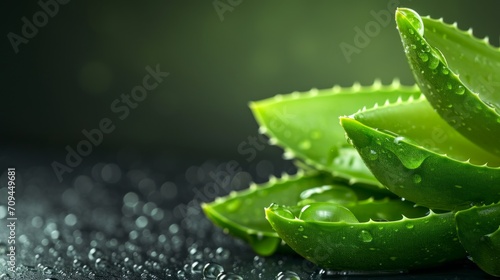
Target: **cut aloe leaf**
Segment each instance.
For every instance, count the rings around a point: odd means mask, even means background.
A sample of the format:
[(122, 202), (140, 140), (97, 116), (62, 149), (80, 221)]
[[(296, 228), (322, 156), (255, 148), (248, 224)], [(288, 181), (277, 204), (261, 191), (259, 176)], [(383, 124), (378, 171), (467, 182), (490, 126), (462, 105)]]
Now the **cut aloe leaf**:
[(468, 207), (474, 204), (493, 203), (500, 200), (500, 158), (483, 150), (456, 131), (444, 121), (438, 115), (423, 97), (418, 100), (401, 101), (359, 112), (349, 117), (341, 117), (341, 123), (354, 146), (359, 152), (364, 161), (379, 181), (395, 194), (423, 206), (435, 209), (452, 210)]
[[(240, 192), (233, 192), (228, 196), (216, 199), (213, 203), (202, 204), (202, 208), (208, 218), (221, 227), (227, 232), (248, 242), (256, 253), (263, 255), (270, 255), (276, 251), (280, 244), (281, 240), (265, 219), (263, 209), (273, 203), (287, 204), (294, 205), (304, 199), (324, 199), (331, 194), (326, 188), (334, 189), (334, 194), (340, 199), (348, 202), (357, 199), (352, 190), (337, 184), (331, 175), (320, 173), (312, 174), (299, 174), (293, 177), (289, 177), (285, 175), (280, 179), (275, 178), (260, 186), (254, 185), (248, 189)], [(323, 192), (307, 192), (308, 189), (323, 187)]]
[(440, 20), (435, 20), (428, 18), (421, 18), (415, 11), (408, 9), (399, 9), (396, 13), (396, 21), (407, 57), (415, 77), (420, 88), (434, 108), (451, 126), (489, 152), (500, 156), (500, 51), (483, 40), (474, 38), (471, 31), (467, 32), (459, 30), (456, 25), (445, 24)]
[(459, 240), (474, 262), (484, 271), (494, 276), (500, 276), (500, 203), (487, 206), (477, 207), (473, 207), (456, 213), (456, 221)]
[[(444, 214), (436, 214), (424, 208), (419, 207), (415, 208), (413, 204), (401, 201), (394, 201), (386, 200), (381, 202), (372, 201), (364, 202), (364, 213), (373, 206), (372, 218), (382, 217), (390, 217), (389, 221), (377, 222), (370, 219), (362, 221), (370, 217), (366, 212), (362, 215), (358, 214), (352, 205), (340, 205), (332, 203), (314, 203), (300, 207), (296, 206), (288, 207), (274, 204), (266, 209), (266, 217), (272, 226), (283, 240), (300, 255), (321, 267), (337, 270), (378, 271), (416, 269), (435, 265), (464, 257), (465, 252), (457, 238), (453, 213), (449, 212)], [(401, 215), (416, 216), (410, 219)]]
[(260, 126), (260, 130), (270, 136), (270, 142), (277, 144), (285, 148), (285, 155), (290, 158), (295, 157), (318, 169), (332, 173), (334, 176), (349, 180), (353, 183), (362, 183), (377, 187), (371, 189), (378, 190), (384, 189), (366, 167), (355, 150), (345, 142), (345, 133), (338, 123), (338, 116), (350, 114), (367, 105), (372, 106), (377, 103), (383, 103), (387, 100), (394, 101), (400, 97), (419, 96), (420, 94), (416, 87), (410, 87), (400, 86), (397, 80), (391, 86), (382, 86), (379, 81), (372, 86), (364, 87), (357, 85), (350, 88), (335, 87), (331, 89), (319, 90), (312, 90), (307, 93), (294, 93), (287, 95), (279, 95), (273, 98), (251, 103), (250, 106)]

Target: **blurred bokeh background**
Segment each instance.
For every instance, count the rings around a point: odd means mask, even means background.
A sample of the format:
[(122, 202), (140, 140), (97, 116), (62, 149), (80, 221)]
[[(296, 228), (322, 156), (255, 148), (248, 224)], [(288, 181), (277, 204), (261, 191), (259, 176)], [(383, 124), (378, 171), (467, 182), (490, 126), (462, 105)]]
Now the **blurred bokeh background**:
[[(391, 6), (408, 6), (421, 14), (444, 18), (446, 22), (458, 21), (462, 29), (473, 27), (477, 37), (489, 35), (492, 43), (498, 46), (499, 40), (498, 17), (500, 2), (496, 1), (394, 1), (256, 1), (234, 0), (202, 1), (53, 1), (43, 3), (57, 3), (57, 10), (49, 5), (53, 13), (45, 19), (39, 12), (44, 10), (37, 1), (6, 1), (2, 2), (2, 92), (3, 100), (0, 112), (1, 149), (42, 150), (64, 155), (66, 144), (74, 147), (83, 139), (82, 130), (96, 129), (103, 118), (110, 118), (117, 127), (113, 132), (105, 135), (102, 143), (94, 150), (112, 152), (131, 148), (140, 152), (192, 157), (245, 160), (238, 147), (257, 135), (257, 126), (248, 107), (249, 101), (267, 98), (279, 93), (331, 87), (336, 84), (349, 87), (355, 81), (370, 85), (376, 77), (387, 83), (398, 76), (403, 84), (412, 84), (413, 80), (401, 47), (399, 36), (395, 28)], [(141, 83), (147, 72), (144, 67), (157, 65), (170, 75), (121, 121), (111, 107), (112, 103)], [(355, 44), (356, 26), (363, 30), (383, 11), (392, 13), (389, 25), (378, 23), (367, 43), (360, 47)], [(23, 37), (24, 18), (40, 25), (32, 38)], [(262, 149), (260, 156), (273, 158), (280, 156), (279, 148)], [(340, 46), (343, 42), (358, 50), (347, 56)]]

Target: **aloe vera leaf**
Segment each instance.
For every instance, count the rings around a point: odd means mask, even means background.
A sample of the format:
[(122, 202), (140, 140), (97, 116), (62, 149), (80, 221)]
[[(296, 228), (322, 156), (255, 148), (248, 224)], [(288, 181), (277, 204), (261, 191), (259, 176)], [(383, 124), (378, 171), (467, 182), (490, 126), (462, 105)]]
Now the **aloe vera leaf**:
[[(366, 222), (358, 222), (352, 218), (353, 212), (349, 214), (352, 205), (342, 206), (324, 203), (306, 205), (301, 208), (273, 205), (265, 209), (267, 219), (282, 239), (294, 250), (308, 260), (324, 268), (340, 270), (375, 271), (386, 270), (416, 269), (435, 265), (464, 257), (465, 253), (457, 238), (453, 213), (437, 214), (431, 211), (417, 218), (410, 219), (402, 216), (400, 211), (404, 208), (409, 212), (414, 212), (413, 205), (400, 201), (382, 201), (377, 204), (392, 203), (400, 203), (399, 208), (392, 205), (385, 207), (379, 205), (375, 207), (374, 213), (384, 209), (388, 212), (382, 216), (400, 216), (397, 220), (378, 222), (370, 220)], [(367, 210), (373, 202), (369, 202)], [(317, 221), (310, 218), (318, 217)], [(340, 215), (336, 220), (335, 214)]]
[(459, 240), (472, 259), (481, 269), (490, 274), (496, 276), (500, 276), (500, 203), (491, 205), (478, 207), (473, 207), (456, 213), (455, 217), (456, 221)]
[(270, 142), (284, 147), (286, 156), (299, 158), (319, 170), (327, 171), (338, 177), (350, 180), (350, 183), (362, 183), (377, 187), (371, 190), (383, 190), (380, 184), (373, 176), (363, 163), (356, 151), (346, 143), (344, 130), (338, 124), (338, 116), (350, 114), (367, 105), (371, 106), (377, 103), (382, 103), (388, 100), (394, 101), (399, 97), (420, 96), (418, 88), (401, 86), (396, 79), (391, 86), (383, 86), (377, 81), (373, 86), (363, 87), (356, 85), (350, 88), (335, 87), (331, 89), (315, 90), (305, 93), (294, 93), (286, 95), (279, 95), (273, 98), (251, 103), (250, 106), (256, 119), (261, 126), (260, 130), (270, 136)]
[(472, 204), (491, 203), (500, 200), (500, 159), (495, 156), (484, 151), (457, 132), (438, 116), (423, 97), (418, 100), (401, 101), (359, 112), (349, 117), (341, 117), (341, 123), (354, 146), (359, 152), (364, 161), (379, 181), (395, 194), (423, 206), (435, 209), (452, 210), (468, 207)]
[(489, 152), (500, 155), (500, 104), (500, 51), (483, 40), (475, 39), (471, 32), (460, 31), (455, 25), (448, 25), (439, 20), (435, 20), (428, 18), (421, 18), (415, 11), (408, 9), (397, 9), (396, 20), (406, 54), (418, 85), (429, 101), (441, 116), (454, 128)]
[(202, 204), (202, 208), (208, 218), (227, 232), (248, 242), (255, 252), (261, 255), (270, 255), (278, 249), (281, 240), (265, 219), (263, 209), (273, 203), (289, 204), (294, 205), (304, 198), (300, 196), (306, 190), (317, 187), (328, 185), (336, 185), (335, 181), (331, 175), (323, 173), (314, 173), (304, 174), (300, 173), (292, 177), (285, 175), (280, 179), (273, 178), (267, 183), (258, 186), (254, 184), (249, 189), (238, 192), (234, 192), (225, 197), (217, 198), (214, 202)]

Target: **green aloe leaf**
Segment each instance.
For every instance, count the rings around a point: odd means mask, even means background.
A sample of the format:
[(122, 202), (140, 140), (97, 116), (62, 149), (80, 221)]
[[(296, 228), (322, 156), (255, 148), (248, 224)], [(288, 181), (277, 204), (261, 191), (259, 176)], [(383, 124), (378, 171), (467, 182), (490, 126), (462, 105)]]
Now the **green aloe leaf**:
[(401, 101), (361, 111), (349, 117), (341, 117), (341, 123), (353, 144), (367, 165), (380, 182), (386, 186), (389, 190), (399, 196), (424, 206), (435, 209), (451, 210), (468, 207), (472, 204), (492, 203), (500, 200), (500, 158), (483, 150), (456, 131), (443, 120), (439, 116), (424, 98), (416, 100)]
[(458, 235), (460, 241), (465, 249), (470, 255), (472, 259), (481, 269), (490, 274), (496, 276), (500, 276), (500, 203), (487, 206), (477, 207), (473, 207), (456, 213), (456, 220)]
[(435, 20), (428, 18), (421, 18), (415, 11), (408, 9), (398, 9), (396, 16), (396, 21), (407, 57), (416, 79), (418, 85), (429, 101), (442, 117), (453, 127), (461, 133), (488, 151), (500, 156), (500, 50), (489, 45), (487, 41), (474, 38), (471, 31), (460, 31), (456, 25), (445, 24), (440, 20)]
[[(286, 207), (274, 204), (266, 209), (266, 216), (272, 226), (283, 240), (293, 249), (305, 258), (321, 267), (338, 270), (379, 271), (413, 269), (431, 266), (464, 257), (465, 253), (457, 238), (453, 213), (436, 214), (426, 208), (416, 207), (410, 203), (399, 200), (389, 200), (377, 201), (369, 200), (357, 204), (341, 205), (333, 203), (313, 203), (301, 207), (297, 206)], [(386, 221), (372, 221), (381, 217), (390, 218)]]
[(345, 142), (345, 133), (338, 123), (338, 117), (343, 115), (350, 114), (365, 106), (372, 106), (377, 103), (381, 104), (388, 100), (395, 101), (400, 97), (419, 96), (420, 94), (416, 87), (410, 87), (400, 86), (397, 79), (391, 86), (383, 86), (377, 81), (373, 86), (363, 87), (357, 85), (350, 88), (335, 87), (331, 89), (319, 90), (312, 90), (307, 93), (294, 93), (287, 95), (280, 95), (273, 98), (251, 103), (251, 108), (260, 126), (260, 130), (270, 136), (270, 142), (285, 147), (285, 155), (290, 158), (295, 157), (318, 169), (332, 173), (334, 176), (350, 180), (350, 183), (362, 183), (376, 187), (372, 190), (383, 190), (380, 184), (373, 176), (363, 163), (356, 151)]
[[(292, 177), (285, 175), (280, 179), (273, 178), (269, 182), (259, 186), (254, 184), (249, 189), (239, 192), (234, 192), (227, 196), (222, 198), (218, 198), (213, 202), (206, 204), (202, 204), (202, 208), (208, 218), (221, 227), (228, 233), (247, 241), (252, 247), (254, 251), (261, 255), (269, 255), (275, 252), (278, 248), (281, 240), (266, 220), (263, 210), (272, 203), (276, 203), (294, 205), (304, 199), (314, 199), (314, 194), (307, 195), (306, 191), (317, 187), (328, 186), (336, 186), (334, 194), (342, 200), (349, 201), (353, 196), (353, 191), (347, 188), (337, 184), (330, 174), (316, 173), (306, 175), (301, 173)], [(307, 197), (303, 197), (305, 192)], [(357, 200), (354, 194), (354, 200)]]

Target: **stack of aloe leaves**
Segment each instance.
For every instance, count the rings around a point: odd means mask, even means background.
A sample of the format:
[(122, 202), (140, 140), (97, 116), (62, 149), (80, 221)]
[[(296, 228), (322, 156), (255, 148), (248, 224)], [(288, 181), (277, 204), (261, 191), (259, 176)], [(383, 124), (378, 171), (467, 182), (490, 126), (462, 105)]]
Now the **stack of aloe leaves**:
[(251, 103), (251, 108), (260, 126), (260, 132), (269, 136), (270, 143), (283, 147), (285, 158), (296, 160), (299, 171), (296, 175), (283, 175), (261, 185), (252, 185), (246, 190), (232, 193), (202, 206), (207, 217), (226, 232), (247, 241), (256, 253), (265, 256), (290, 249), (321, 267), (333, 270), (376, 271), (411, 270), (438, 266), (451, 261), (467, 257), (487, 273), (500, 277), (500, 50), (490, 45), (487, 38), (481, 40), (474, 37), (471, 30), (462, 32), (457, 26), (427, 17), (420, 17), (414, 10), (399, 8), (396, 12), (396, 21), (406, 55), (416, 80), (416, 86), (402, 86), (396, 79), (391, 85), (382, 85), (379, 80), (369, 87), (356, 84), (349, 88), (338, 87), (301, 93), (297, 92)]

